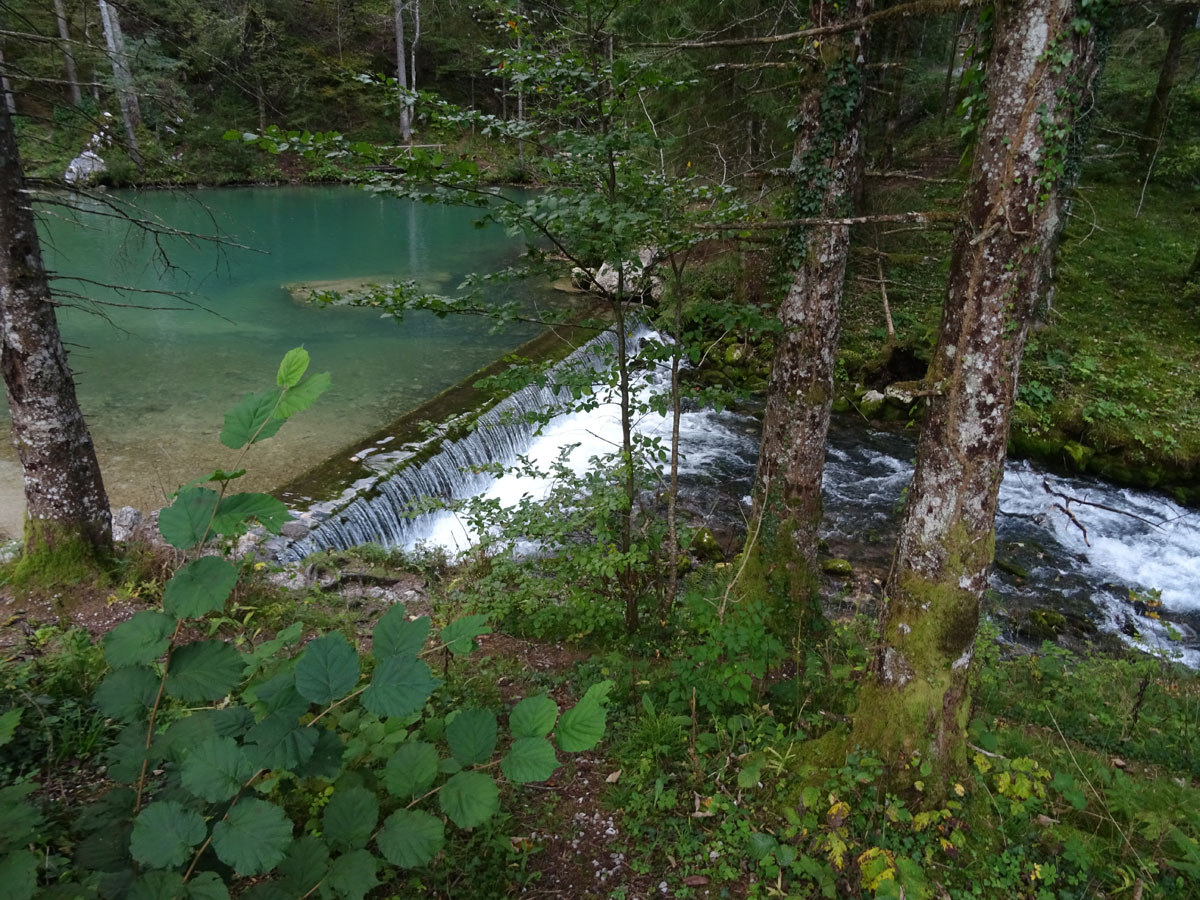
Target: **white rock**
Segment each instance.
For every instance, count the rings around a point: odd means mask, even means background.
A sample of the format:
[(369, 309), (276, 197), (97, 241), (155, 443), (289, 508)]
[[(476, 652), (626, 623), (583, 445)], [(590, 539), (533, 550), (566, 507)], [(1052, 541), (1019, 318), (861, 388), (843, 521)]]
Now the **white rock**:
[(90, 184), (102, 173), (106, 170), (106, 163), (100, 156), (91, 150), (86, 150), (71, 161), (64, 174), (64, 179), (68, 184), (81, 186)]

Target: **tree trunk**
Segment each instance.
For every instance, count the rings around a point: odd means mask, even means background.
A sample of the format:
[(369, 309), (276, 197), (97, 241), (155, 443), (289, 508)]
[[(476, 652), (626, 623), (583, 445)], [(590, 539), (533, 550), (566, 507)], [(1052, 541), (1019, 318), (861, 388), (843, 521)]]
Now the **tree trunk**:
[(1181, 60), (1184, 38), (1196, 21), (1198, 6), (1181, 6), (1171, 11), (1168, 26), (1168, 44), (1156, 87), (1139, 142), (1139, 151), (1145, 157), (1150, 158), (1157, 149), (1167, 124), (1170, 94), (1174, 86)]
[(81, 94), (75, 61), (72, 49), (68, 18), (65, 11), (63, 0), (54, 0), (54, 6), (60, 38), (62, 39), (62, 49), (72, 105), (78, 106), (81, 102)]
[(140, 170), (142, 161), (136, 132), (141, 123), (140, 108), (129, 65), (126, 47), (117, 12), (104, 0), (98, 1), (108, 51), (118, 92), (129, 156)]
[(14, 116), (17, 112), (15, 101), (8, 75), (2, 46), (0, 48), (0, 91), (3, 95), (3, 104), (9, 116)]
[[(745, 591), (767, 594), (813, 627), (823, 621), (818, 596), (818, 529), (822, 514), (821, 489), (827, 432), (831, 410), (842, 291), (849, 246), (849, 227), (816, 228), (789, 235), (787, 248), (795, 258), (794, 278), (778, 312), (784, 329), (779, 338), (769, 384), (755, 496), (757, 527), (752, 533)], [(794, 208), (799, 215), (845, 215), (851, 206), (860, 174), (859, 134), (866, 33), (862, 30), (823, 43), (822, 53), (828, 64), (801, 96), (797, 120), (800, 128), (792, 167), (796, 185)], [(873, 0), (857, 0), (840, 14), (848, 18), (860, 18), (870, 13)], [(812, 21), (829, 25), (835, 18), (830, 8), (814, 3)]]
[(881, 751), (891, 761), (906, 753), (930, 761), (943, 775), (962, 762), (968, 701), (967, 676), (994, 547), (994, 513), (1006, 455), (1008, 427), (1024, 344), (1064, 222), (1060, 194), (1069, 136), (1079, 110), (1088, 105), (1096, 69), (1095, 28), (1076, 30), (1080, 11), (1072, 0), (1020, 0), (998, 5), (987, 73), (989, 115), (977, 141), (962, 224), (954, 237), (947, 301), (927, 381), (930, 393), (881, 622), (881, 641), (871, 681), (862, 686), (852, 742)]
[(9, 403), (14, 441), (23, 470), (26, 505), (25, 548), (16, 576), (55, 583), (83, 578), (111, 552), (111, 514), (92, 442), (80, 409), (59, 334), (11, 121), (8, 111), (0, 106), (0, 367)]
[(410, 0), (411, 4), (413, 23), (413, 32), (409, 55), (410, 72), (409, 89), (415, 91), (417, 87), (417, 51), (421, 36), (420, 0)]
[[(394, 0), (394, 22), (396, 49), (397, 77), (398, 86), (403, 92), (408, 90), (408, 70), (406, 61), (405, 28), (403, 15), (406, 4), (405, 0)], [(400, 131), (402, 140), (408, 143), (412, 141), (411, 124), (411, 106), (406, 96), (402, 96), (400, 111)]]
[(1188, 273), (1188, 279), (1190, 280), (1200, 277), (1200, 248), (1199, 246)]

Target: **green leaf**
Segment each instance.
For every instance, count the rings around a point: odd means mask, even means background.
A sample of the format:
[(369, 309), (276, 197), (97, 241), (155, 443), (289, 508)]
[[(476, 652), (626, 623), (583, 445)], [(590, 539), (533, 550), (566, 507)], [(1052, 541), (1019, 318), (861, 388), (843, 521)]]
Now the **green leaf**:
[(4, 896), (13, 900), (30, 900), (37, 889), (37, 872), (40, 859), (29, 850), (22, 849), (0, 858), (0, 883), (3, 887)]
[(187, 889), (186, 896), (187, 900), (230, 900), (229, 890), (216, 872), (206, 871), (194, 875), (186, 884)]
[(446, 735), (453, 757), (461, 764), (467, 766), (486, 762), (490, 760), (497, 741), (497, 724), (495, 715), (490, 711), (478, 709), (464, 709), (447, 724)]
[(203, 841), (207, 834), (207, 827), (200, 814), (174, 801), (158, 801), (148, 805), (134, 818), (130, 849), (132, 857), (140, 863), (152, 868), (164, 869), (179, 866), (192, 857), (193, 849)]
[(377, 838), (378, 847), (388, 861), (401, 868), (409, 869), (429, 864), (445, 843), (444, 825), (441, 820), (424, 811), (401, 809), (389, 816)]
[(125, 721), (137, 720), (143, 717), (153, 705), (160, 685), (160, 677), (152, 670), (144, 666), (137, 666), (113, 671), (106, 676), (93, 695), (92, 701), (104, 716)]
[(323, 840), (306, 834), (292, 843), (283, 862), (279, 865), (278, 870), (283, 877), (288, 890), (288, 897), (304, 897), (325, 878), (329, 870), (330, 854)]
[(365, 847), (378, 821), (379, 801), (373, 792), (361, 787), (337, 789), (326, 806), (323, 816), (323, 835), (334, 850), (353, 850)]
[(777, 841), (772, 835), (761, 832), (755, 832), (750, 835), (748, 840), (747, 853), (752, 860), (759, 861), (764, 859), (777, 845)]
[(11, 741), (19, 724), (23, 711), (21, 707), (16, 707), (0, 716), (0, 747), (2, 747)]
[(341, 900), (363, 900), (366, 894), (379, 884), (376, 874), (377, 864), (375, 857), (366, 850), (356, 850), (341, 855), (334, 860), (325, 883)]
[(566, 752), (579, 752), (592, 749), (604, 735), (606, 720), (605, 703), (614, 683), (609, 680), (591, 686), (580, 701), (571, 709), (562, 714), (555, 732), (556, 740), (560, 749)]
[(523, 737), (514, 741), (501, 763), (501, 768), (504, 774), (511, 782), (518, 783), (540, 782), (548, 779), (559, 766), (553, 745), (545, 737)]
[(387, 790), (402, 801), (426, 792), (432, 785), (437, 776), (439, 760), (437, 752), (433, 745), (422, 741), (410, 741), (400, 745), (387, 762), (383, 778)]
[(256, 875), (266, 873), (278, 865), (292, 840), (293, 827), (282, 809), (267, 801), (251, 798), (242, 798), (213, 829), (212, 846), (219, 859), (242, 876)]
[(278, 389), (268, 391), (248, 394), (231, 410), (225, 415), (224, 426), (220, 434), (221, 443), (232, 449), (240, 449), (253, 441), (257, 442), (270, 437), (277, 432), (283, 423), (282, 419), (272, 417), (281, 393)]
[(197, 618), (222, 610), (238, 579), (237, 569), (228, 561), (220, 557), (207, 556), (191, 561), (178, 570), (165, 586), (163, 598), (163, 606), (166, 612), (178, 619)]
[(161, 510), (159, 517), (159, 529), (165, 541), (179, 549), (190, 549), (200, 544), (206, 538), (209, 525), (218, 502), (218, 493), (208, 488), (190, 487), (179, 491), (171, 505)]
[(389, 656), (379, 662), (373, 673), (371, 683), (362, 696), (362, 704), (368, 711), (380, 716), (407, 716), (421, 709), (439, 682), (432, 676), (428, 667), (422, 660), (401, 656)]
[(117, 626), (105, 635), (103, 641), (105, 658), (111, 668), (115, 669), (151, 663), (165, 653), (176, 628), (175, 619), (160, 612), (149, 610), (144, 610), (134, 614), (129, 620)]
[(309, 353), (302, 347), (297, 347), (286, 353), (279, 367), (277, 375), (277, 385), (282, 388), (289, 388), (295, 386), (303, 376), (310, 362)]
[(542, 694), (523, 699), (513, 709), (509, 717), (510, 730), (514, 738), (543, 737), (549, 734), (557, 720), (558, 710), (556, 703), (548, 695)]
[(187, 703), (220, 700), (229, 694), (241, 681), (244, 664), (236, 648), (219, 640), (195, 642), (177, 649), (172, 656), (165, 687), (168, 694)]
[(302, 778), (318, 777), (331, 781), (336, 779), (341, 772), (346, 746), (335, 731), (319, 727), (313, 727), (306, 730), (317, 731), (318, 737), (311, 756), (307, 761), (292, 767), (293, 773)]
[(309, 642), (295, 668), (295, 682), (297, 691), (306, 699), (313, 703), (327, 705), (347, 695), (357, 684), (360, 673), (359, 658), (357, 653), (340, 632), (334, 632)]
[(231, 495), (220, 501), (212, 526), (213, 532), (229, 536), (239, 535), (248, 530), (250, 521), (256, 521), (273, 534), (278, 534), (283, 524), (293, 518), (286, 505), (271, 495), (263, 493), (244, 492)]
[(215, 803), (226, 801), (234, 797), (255, 771), (243, 751), (232, 738), (213, 736), (200, 742), (184, 756), (180, 772), (183, 787), (200, 799)]
[(315, 400), (331, 386), (331, 375), (327, 372), (315, 374), (285, 393), (274, 413), (276, 420), (285, 420), (296, 413), (304, 410), (311, 406)]
[(466, 616), (451, 623), (444, 627), (441, 632), (441, 638), (451, 652), (456, 655), (468, 655), (476, 648), (474, 637), (491, 633), (491, 628), (486, 625), (487, 616), (480, 614)]
[(438, 795), (440, 807), (460, 828), (475, 828), (490, 818), (499, 810), (499, 794), (497, 786), (491, 777), (479, 772), (459, 772), (451, 777), (442, 788)]
[(394, 655), (416, 656), (424, 646), (430, 631), (431, 621), (428, 616), (421, 616), (411, 621), (407, 620), (407, 611), (404, 604), (394, 604), (378, 621), (373, 634), (372, 651), (377, 660)]
[(37, 789), (38, 784), (29, 783), (0, 787), (0, 854), (17, 849), (32, 842), (43, 823), (43, 815), (25, 800)]
[(275, 769), (294, 770), (312, 758), (319, 738), (318, 729), (297, 726), (296, 717), (274, 712), (254, 726), (247, 734), (245, 751), (252, 765), (257, 769)]

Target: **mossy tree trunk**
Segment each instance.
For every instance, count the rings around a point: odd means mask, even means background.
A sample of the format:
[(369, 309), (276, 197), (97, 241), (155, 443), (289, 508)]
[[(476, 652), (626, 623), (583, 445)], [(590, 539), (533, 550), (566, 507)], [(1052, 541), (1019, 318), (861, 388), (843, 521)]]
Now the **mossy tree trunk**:
[(107, 497), (90, 436), (77, 402), (74, 386), (61, 342), (11, 120), (7, 110), (0, 107), (0, 366), (11, 412), (13, 435), (23, 471), (27, 512), (24, 553), (17, 572), (47, 581), (76, 580), (111, 552), (111, 520)]
[(997, 6), (992, 48), (987, 65), (988, 114), (976, 146), (961, 225), (954, 238), (947, 298), (928, 378), (929, 397), (882, 618), (882, 637), (871, 681), (863, 686), (851, 742), (880, 749), (888, 760), (917, 755), (944, 773), (961, 760), (968, 703), (968, 674), (994, 546), (994, 514), (1006, 456), (1007, 433), (1025, 341), (1063, 225), (1062, 204), (1057, 200), (1064, 178), (1067, 141), (1079, 110), (1088, 105), (1095, 72), (1095, 28), (1076, 29), (1081, 12), (1074, 0), (1012, 0)]
[[(782, 327), (771, 371), (755, 493), (757, 527), (751, 531), (747, 572), (752, 576), (745, 589), (767, 591), (775, 602), (782, 600), (808, 624), (821, 623), (817, 571), (818, 529), (822, 515), (821, 490), (826, 440), (832, 403), (841, 300), (850, 239), (848, 226), (810, 228), (789, 234), (786, 245), (793, 268), (791, 284), (778, 312)], [(859, 139), (866, 47), (866, 30), (856, 30), (825, 41), (813, 52), (817, 63), (802, 94), (797, 115), (797, 139), (791, 172), (796, 181), (793, 211), (798, 216), (843, 216), (850, 211), (861, 174)], [(843, 8), (815, 1), (809, 12), (815, 25), (829, 25), (841, 18), (861, 18), (871, 12), (872, 0), (856, 0)]]

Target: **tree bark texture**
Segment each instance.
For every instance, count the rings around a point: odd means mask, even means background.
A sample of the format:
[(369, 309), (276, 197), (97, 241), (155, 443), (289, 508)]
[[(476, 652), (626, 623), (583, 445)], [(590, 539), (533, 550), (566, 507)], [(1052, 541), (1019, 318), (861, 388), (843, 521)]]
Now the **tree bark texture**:
[[(749, 585), (749, 590), (766, 590), (775, 601), (787, 600), (803, 620), (820, 621), (819, 604), (816, 600), (818, 531), (822, 513), (821, 490), (826, 441), (834, 389), (834, 372), (840, 324), (840, 308), (850, 235), (848, 224), (794, 230), (786, 241), (795, 265), (792, 281), (778, 313), (782, 326), (771, 370), (755, 496), (759, 526), (752, 551), (766, 584)], [(820, 48), (822, 61), (799, 100), (798, 135), (792, 167), (797, 183), (793, 207), (799, 216), (844, 216), (849, 212), (861, 173), (859, 138), (866, 45), (866, 28), (828, 39)], [(861, 19), (871, 12), (872, 0), (857, 0), (839, 15)], [(812, 6), (814, 22), (828, 25), (839, 14), (821, 2)]]
[(12, 91), (10, 81), (8, 77), (3, 48), (0, 48), (0, 91), (3, 95), (3, 104), (7, 112), (10, 116), (15, 115), (17, 111), (15, 102), (15, 98)]
[(978, 138), (965, 202), (964, 219), (954, 238), (948, 289), (938, 340), (927, 378), (930, 391), (894, 563), (888, 580), (874, 680), (863, 686), (852, 741), (884, 751), (912, 751), (948, 769), (961, 760), (967, 711), (967, 675), (994, 548), (994, 514), (1005, 461), (1009, 420), (1024, 346), (1064, 222), (1059, 196), (1065, 179), (1069, 135), (1080, 109), (1090, 104), (1096, 57), (1095, 27), (1079, 32), (1073, 24), (1082, 13), (1073, 0), (1010, 0), (997, 6), (992, 47), (987, 65), (988, 116)]
[[(394, 25), (396, 48), (397, 80), (398, 87), (405, 92), (408, 88), (408, 70), (406, 58), (404, 12), (406, 5), (406, 0), (394, 0)], [(411, 125), (411, 106), (406, 96), (401, 98), (399, 118), (401, 137), (406, 142), (411, 142), (412, 138)]]
[(65, 9), (63, 0), (54, 0), (54, 6), (59, 34), (62, 41), (62, 49), (72, 105), (78, 106), (81, 102), (81, 94), (74, 56), (71, 46), (71, 39), (69, 27), (69, 21)]
[(111, 515), (92, 441), (76, 398), (75, 389), (61, 342), (10, 117), (6, 110), (0, 110), (0, 364), (11, 414), (14, 440), (24, 474), (24, 491), (27, 505), (25, 559), (57, 554), (79, 557), (102, 557), (111, 548)]
[(1167, 26), (1168, 42), (1156, 87), (1142, 132), (1139, 149), (1143, 156), (1150, 157), (1157, 150), (1167, 124), (1170, 95), (1176, 80), (1181, 60), (1183, 43), (1187, 32), (1195, 26), (1198, 6), (1182, 6), (1171, 11)]
[(116, 9), (104, 0), (98, 0), (105, 37), (119, 99), (126, 136), (128, 153), (132, 161), (140, 168), (142, 161), (136, 130), (141, 124), (140, 107), (129, 65), (125, 41)]

